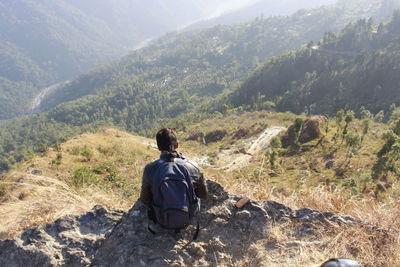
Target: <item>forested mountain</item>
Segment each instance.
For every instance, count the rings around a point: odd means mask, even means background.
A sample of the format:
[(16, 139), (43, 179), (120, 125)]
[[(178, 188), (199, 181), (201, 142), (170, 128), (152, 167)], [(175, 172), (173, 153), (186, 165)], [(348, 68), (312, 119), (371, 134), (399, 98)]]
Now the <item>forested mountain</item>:
[[(338, 31), (355, 19), (372, 16), (391, 15), (394, 10), (386, 10), (385, 6), (386, 0), (356, 0), (344, 2), (334, 6), (308, 10), (302, 10), (289, 17), (258, 18), (250, 22), (229, 26), (218, 26), (204, 30), (185, 31), (180, 33), (171, 33), (159, 39), (149, 46), (136, 52), (120, 61), (97, 69), (76, 79), (69, 84), (54, 91), (46, 96), (39, 109), (43, 111), (52, 108), (60, 103), (76, 99), (89, 94), (95, 94), (105, 89), (114, 91), (124, 88), (123, 84), (129, 83), (130, 80), (144, 84), (147, 91), (161, 87), (182, 90), (192, 96), (197, 95), (196, 102), (186, 101), (187, 103), (198, 104), (203, 96), (215, 95), (233, 87), (252, 70), (267, 58), (278, 55), (286, 51), (295, 49), (311, 40), (319, 40), (325, 31)], [(361, 2), (364, 3), (358, 9), (354, 7)]]
[(375, 25), (372, 20), (361, 20), (348, 26), (339, 34), (327, 33), (321, 42), (315, 44), (311, 43), (301, 49), (272, 59), (259, 69), (235, 92), (230, 97), (230, 101), (234, 106), (245, 105), (257, 106), (269, 101), (273, 101), (279, 110), (301, 112), (334, 114), (340, 108), (358, 110), (363, 107), (376, 113), (381, 110), (388, 111), (391, 104), (400, 105), (400, 11), (396, 11), (390, 23)]
[(309, 0), (305, 1), (291, 0), (283, 0), (279, 1), (267, 0), (260, 0), (250, 5), (228, 13), (223, 14), (215, 18), (210, 19), (201, 21), (191, 25), (188, 28), (192, 29), (210, 27), (221, 24), (225, 25), (238, 23), (249, 20), (253, 19), (254, 17), (261, 16), (267, 17), (272, 16), (285, 16), (290, 15), (303, 8), (309, 9), (325, 5), (329, 5), (333, 4), (337, 2), (337, 0)]
[(175, 0), (166, 2), (158, 0), (143, 1), (119, 0), (87, 0), (83, 1), (73, 0), (42, 0), (38, 1), (24, 0), (16, 1), (1, 1), (0, 6), (0, 119), (11, 118), (29, 112), (30, 101), (42, 88), (57, 82), (64, 81), (82, 72), (87, 71), (96, 65), (125, 55), (137, 45), (146, 39), (155, 37), (207, 15), (209, 10), (208, 1), (200, 5), (195, 1)]
[[(312, 40), (319, 40), (326, 30), (333, 30), (350, 21), (382, 11), (381, 6), (377, 5), (371, 8), (375, 0), (365, 0), (367, 4), (361, 6), (357, 11), (341, 6), (300, 11), (289, 17), (259, 18), (247, 23), (231, 26), (218, 26), (210, 29), (172, 33), (158, 40), (148, 47), (137, 51), (120, 61), (103, 66), (72, 81), (49, 96), (42, 107), (49, 111), (17, 120), (3, 121), (0, 130), (0, 152), (3, 169), (34, 151), (39, 151), (42, 145), (52, 144), (71, 134), (96, 127), (103, 124), (116, 125), (132, 131), (143, 131), (151, 127), (160, 118), (173, 118), (189, 112), (206, 114), (212, 111), (208, 108), (221, 93), (226, 93), (240, 84), (252, 70), (267, 58), (300, 46)], [(227, 103), (219, 102), (221, 108)]]

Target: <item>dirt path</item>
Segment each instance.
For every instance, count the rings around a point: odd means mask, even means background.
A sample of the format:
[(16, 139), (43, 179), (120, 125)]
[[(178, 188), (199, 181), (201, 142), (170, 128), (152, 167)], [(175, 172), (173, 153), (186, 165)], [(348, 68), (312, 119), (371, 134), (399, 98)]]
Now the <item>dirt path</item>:
[[(208, 156), (198, 157), (190, 157), (199, 164), (199, 165), (222, 170), (231, 171), (242, 167), (250, 163), (254, 156), (260, 153), (265, 153), (269, 148), (271, 139), (276, 136), (282, 131), (286, 129), (285, 127), (276, 126), (265, 129), (257, 138), (257, 136), (242, 140), (231, 147), (231, 148), (223, 150), (218, 154), (218, 162), (214, 165), (210, 163)], [(156, 143), (152, 140), (145, 138), (139, 142), (145, 145), (154, 149), (158, 150)]]
[(218, 168), (223, 169), (227, 171), (231, 171), (244, 166), (248, 164), (256, 154), (261, 153), (265, 153), (269, 148), (270, 141), (273, 137), (278, 135), (281, 131), (285, 129), (284, 127), (275, 126), (268, 128), (257, 138), (251, 138), (243, 140), (241, 143), (231, 148), (226, 150), (222, 150), (219, 156), (219, 164)]

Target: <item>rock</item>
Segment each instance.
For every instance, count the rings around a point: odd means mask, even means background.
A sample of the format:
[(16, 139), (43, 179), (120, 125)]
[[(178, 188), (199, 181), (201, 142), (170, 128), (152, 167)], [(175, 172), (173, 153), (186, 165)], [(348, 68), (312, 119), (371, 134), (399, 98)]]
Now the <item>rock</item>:
[(299, 137), (299, 142), (302, 143), (306, 143), (316, 139), (321, 136), (321, 132), (320, 128), (326, 121), (325, 117), (321, 116), (314, 116), (309, 118), (304, 121), (302, 127)]
[(281, 136), (281, 143), (283, 148), (288, 148), (286, 147), (292, 146), (295, 144), (296, 140), (296, 135), (295, 126), (294, 124), (290, 126), (289, 126), (285, 133)]
[(28, 230), (19, 237), (13, 240), (0, 241), (0, 266), (59, 266), (63, 265), (80, 266), (85, 266), (89, 264), (92, 257), (99, 247), (104, 239), (106, 234), (112, 230), (123, 215), (122, 211), (108, 211), (100, 206), (95, 206), (93, 210), (81, 216), (66, 216), (57, 220), (53, 223), (39, 226)]
[(330, 160), (326, 162), (325, 167), (327, 169), (332, 169), (334, 167), (335, 161), (331, 160)]
[(200, 133), (193, 133), (189, 135), (185, 140), (186, 141), (198, 141), (200, 138)]
[[(322, 134), (320, 129), (325, 122), (326, 124), (326, 118), (322, 116), (314, 116), (306, 119), (302, 124), (298, 139), (299, 143), (306, 143), (316, 139), (322, 135)], [(295, 145), (296, 141), (296, 137), (295, 124), (289, 126), (285, 133), (281, 137), (282, 147), (287, 148), (287, 147)]]
[(34, 175), (42, 175), (42, 171), (37, 169), (34, 169), (30, 172)]
[(226, 130), (216, 130), (211, 132), (210, 132), (205, 135), (205, 139), (206, 143), (217, 142), (221, 140), (228, 134)]
[(240, 128), (240, 129), (235, 132), (234, 131), (233, 138), (233, 139), (238, 140), (236, 139), (241, 139), (245, 137), (249, 134), (249, 130), (248, 129)]
[(313, 234), (315, 222), (320, 223), (331, 221), (342, 223), (353, 223), (357, 222), (352, 217), (308, 209), (293, 210), (285, 205), (272, 201), (251, 201), (241, 209), (236, 208), (235, 203), (242, 197), (228, 194), (217, 182), (208, 181), (209, 197), (201, 203), (202, 207), (199, 219), (201, 229), (198, 238), (195, 242), (191, 242), (195, 231), (195, 225), (191, 226), (177, 234), (168, 231), (154, 235), (147, 230), (147, 220), (146, 209), (138, 201), (125, 215), (120, 211), (112, 210), (108, 211), (99, 205), (89, 212), (80, 216), (65, 216), (52, 223), (40, 226), (27, 230), (19, 237), (13, 240), (0, 241), (0, 266), (115, 266), (173, 266), (192, 265), (205, 266), (214, 265), (216, 261), (228, 262), (240, 261), (257, 241), (268, 238), (271, 224), (291, 221), (296, 222), (295, 236), (305, 236)]

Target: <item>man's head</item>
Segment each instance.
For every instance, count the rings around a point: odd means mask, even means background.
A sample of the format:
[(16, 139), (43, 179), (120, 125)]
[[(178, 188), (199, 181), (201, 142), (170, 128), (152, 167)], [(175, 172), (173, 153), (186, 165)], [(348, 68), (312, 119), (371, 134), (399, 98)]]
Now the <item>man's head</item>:
[(177, 149), (179, 144), (178, 143), (177, 135), (176, 133), (176, 129), (172, 128), (164, 128), (160, 130), (159, 130), (156, 136), (157, 145), (159, 150), (162, 151), (173, 151)]

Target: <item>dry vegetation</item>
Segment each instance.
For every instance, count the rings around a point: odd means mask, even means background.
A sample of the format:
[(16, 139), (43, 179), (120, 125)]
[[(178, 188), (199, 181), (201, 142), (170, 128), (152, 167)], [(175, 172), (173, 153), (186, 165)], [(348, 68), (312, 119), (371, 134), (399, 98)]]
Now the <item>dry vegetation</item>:
[[(217, 116), (188, 127), (185, 131), (180, 131), (181, 140), (198, 133), (202, 135), (221, 129), (227, 130), (228, 134), (217, 142), (205, 144), (200, 140), (182, 142), (181, 152), (207, 163), (203, 167), (207, 177), (221, 183), (229, 192), (247, 196), (259, 200), (274, 200), (294, 208), (309, 208), (350, 215), (357, 219), (381, 228), (378, 232), (369, 226), (318, 225), (315, 236), (298, 239), (291, 232), (292, 226), (285, 224), (273, 224), (270, 238), (254, 243), (249, 254), (240, 262), (225, 262), (220, 265), (281, 266), (316, 266), (330, 257), (347, 257), (355, 259), (368, 266), (400, 266), (400, 208), (400, 184), (394, 175), (390, 176), (391, 186), (379, 191), (379, 183), (371, 178), (371, 169), (376, 160), (376, 153), (384, 143), (380, 138), (387, 126), (379, 123), (373, 124), (360, 149), (349, 159), (346, 145), (332, 139), (336, 132), (335, 123), (331, 120), (326, 137), (317, 146), (318, 140), (308, 143), (297, 150), (280, 149), (276, 168), (271, 167), (268, 150), (253, 154), (248, 166), (228, 172), (218, 165), (224, 161), (219, 158), (222, 150), (236, 147), (239, 155), (243, 144), (250, 142), (268, 126), (288, 126), (294, 119), (293, 115), (262, 112), (256, 112), (238, 115)], [(159, 156), (157, 150), (152, 147), (152, 140), (132, 135), (113, 129), (102, 129), (98, 133), (81, 135), (34, 158), (7, 174), (0, 188), (1, 204), (0, 215), (2, 219), (0, 228), (3, 238), (37, 224), (50, 221), (65, 214), (80, 213), (91, 208), (95, 203), (115, 208), (128, 209), (138, 196), (143, 165)], [(360, 131), (361, 122), (356, 120), (350, 124), (350, 131)], [(42, 170), (42, 175), (34, 175), (27, 171), (29, 167)], [(333, 167), (327, 168), (327, 161), (334, 161)]]
[[(142, 170), (145, 163), (157, 157), (158, 153), (146, 139), (113, 129), (102, 129), (95, 134), (85, 134), (78, 136), (63, 144), (48, 149), (43, 153), (24, 163), (5, 176), (2, 184), (7, 191), (0, 199), (0, 216), (2, 220), (0, 224), (0, 238), (9, 237), (22, 230), (40, 224), (48, 222), (67, 214), (79, 214), (90, 210), (94, 205), (99, 204), (112, 208), (128, 209), (138, 198), (141, 180)], [(31, 174), (37, 170), (41, 173)]]

